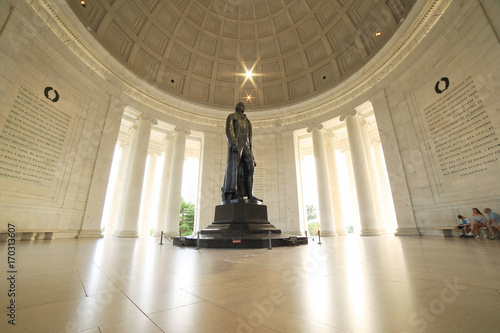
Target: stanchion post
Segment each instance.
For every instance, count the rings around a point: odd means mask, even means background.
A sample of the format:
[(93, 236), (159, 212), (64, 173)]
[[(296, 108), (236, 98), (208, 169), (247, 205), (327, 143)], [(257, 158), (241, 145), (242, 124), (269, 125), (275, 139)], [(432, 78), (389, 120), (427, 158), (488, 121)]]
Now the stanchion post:
[(200, 233), (198, 230), (197, 235), (197, 245), (196, 250), (199, 250), (200, 242)]
[(161, 231), (161, 237), (159, 245), (163, 245), (163, 231)]
[(322, 244), (321, 241), (321, 233), (319, 229), (318, 231), (318, 244)]
[(271, 231), (268, 231), (268, 250), (273, 250), (271, 240)]

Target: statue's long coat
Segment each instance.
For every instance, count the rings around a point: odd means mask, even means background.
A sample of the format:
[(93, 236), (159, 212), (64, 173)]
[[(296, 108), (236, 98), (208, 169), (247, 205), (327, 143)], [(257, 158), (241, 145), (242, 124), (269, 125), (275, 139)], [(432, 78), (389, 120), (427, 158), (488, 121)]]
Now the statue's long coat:
[[(224, 183), (222, 190), (223, 193), (237, 192), (238, 176), (238, 169), (241, 159), (242, 154), (244, 149), (248, 149), (251, 155), (252, 141), (252, 129), (251, 124), (244, 113), (234, 112), (227, 117), (226, 124), (226, 134), (228, 142), (228, 148), (226, 168)], [(237, 151), (233, 150), (232, 147), (237, 145), (238, 147)]]

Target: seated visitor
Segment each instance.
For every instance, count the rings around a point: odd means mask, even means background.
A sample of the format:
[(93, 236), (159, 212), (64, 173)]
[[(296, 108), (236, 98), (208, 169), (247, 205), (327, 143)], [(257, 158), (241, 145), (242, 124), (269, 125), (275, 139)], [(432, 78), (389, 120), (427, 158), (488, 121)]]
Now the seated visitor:
[(485, 208), (484, 211), (487, 215), (487, 226), (492, 235), (489, 239), (498, 239), (495, 235), (495, 228), (497, 229), (500, 234), (500, 215), (494, 212), (489, 208)]
[[(460, 236), (461, 237), (465, 237), (468, 232), (468, 227), (470, 227), (470, 223), (469, 222), (466, 218), (461, 215), (456, 216), (459, 220), (459, 224), (454, 228), (458, 233)], [(461, 232), (461, 230), (464, 230), (464, 233)]]
[(487, 220), (485, 216), (476, 208), (472, 208), (472, 217), (474, 221), (472, 225), (472, 231), (467, 234), (467, 236), (474, 236), (475, 233), (476, 235), (475, 239), (479, 239), (482, 238), (480, 232), (479, 228), (483, 227), (487, 227)]

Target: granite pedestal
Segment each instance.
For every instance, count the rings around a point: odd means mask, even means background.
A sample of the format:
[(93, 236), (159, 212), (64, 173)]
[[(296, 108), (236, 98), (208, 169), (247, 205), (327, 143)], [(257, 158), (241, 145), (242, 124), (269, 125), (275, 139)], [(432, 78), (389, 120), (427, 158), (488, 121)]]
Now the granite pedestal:
[(226, 201), (216, 207), (215, 212), (214, 222), (204, 229), (200, 231), (199, 240), (197, 236), (185, 237), (176, 237), (172, 240), (174, 245), (193, 246), (199, 246), (205, 248), (265, 248), (269, 247), (269, 238), (271, 238), (271, 247), (307, 244), (307, 237), (292, 235), (290, 236), (281, 234), (281, 230), (277, 228), (268, 221), (267, 206), (257, 200), (239, 199)]
[(270, 231), (275, 234), (280, 234), (281, 230), (278, 229), (268, 221), (267, 206), (262, 204), (257, 200), (250, 200), (241, 199), (237, 200), (232, 200), (216, 206), (215, 213), (214, 222), (206, 228), (200, 231), (202, 235), (243, 235), (268, 233)]

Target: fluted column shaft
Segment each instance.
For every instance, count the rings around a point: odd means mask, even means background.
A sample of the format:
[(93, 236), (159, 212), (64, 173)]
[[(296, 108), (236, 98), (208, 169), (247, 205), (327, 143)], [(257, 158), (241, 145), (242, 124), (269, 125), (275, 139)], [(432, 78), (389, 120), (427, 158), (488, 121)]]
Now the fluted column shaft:
[(186, 140), (186, 135), (191, 134), (188, 129), (178, 127), (174, 130), (176, 131), (172, 157), (172, 162), (170, 176), (170, 181), (167, 199), (167, 208), (165, 226), (165, 230), (168, 236), (175, 236), (179, 234), (179, 222), (181, 199), (183, 168), (185, 154)]
[(325, 145), (321, 130), (324, 126), (320, 125), (318, 126), (310, 127), (307, 131), (312, 134), (313, 148), (315, 161), (318, 196), (319, 212), (322, 236), (335, 236), (334, 222), (331, 191), (328, 170), (328, 166)]
[(360, 126), (355, 111), (354, 111), (341, 117), (341, 121), (345, 120), (347, 129), (352, 161), (354, 175), (359, 208), (361, 227), (361, 236), (381, 235), (380, 234), (377, 223), (375, 204), (371, 187), (370, 174), (362, 136)]
[(131, 136), (129, 146), (127, 150), (126, 156), (126, 160), (124, 168), (124, 174), (122, 178), (121, 192), (119, 195), (119, 201), (118, 205), (116, 222), (115, 227), (113, 232), (113, 236), (117, 236), (120, 230), (123, 218), (124, 211), (126, 198), (127, 194), (127, 185), (129, 181), (130, 175), (131, 166), (133, 161), (133, 148), (137, 140), (137, 132), (138, 128), (137, 124), (135, 124), (127, 130)]
[(164, 230), (167, 213), (167, 201), (170, 176), (172, 161), (172, 157), (174, 145), (175, 137), (171, 132), (165, 136), (164, 140), (163, 140), (166, 144), (164, 152), (164, 159), (163, 163), (158, 202), (158, 209), (156, 225), (155, 230), (153, 236), (160, 236), (162, 231), (166, 231)]
[(397, 227), (395, 211), (394, 206), (393, 199), (387, 174), (384, 159), (384, 157), (380, 141), (376, 141), (372, 142), (373, 149), (375, 158), (378, 177), (380, 184), (380, 188), (381, 194), (383, 201), (383, 207), (385, 214), (386, 218), (385, 223), (385, 227), (388, 233), (394, 233), (394, 228)]
[(408, 180), (405, 173), (399, 145), (392, 116), (394, 113), (388, 105), (387, 94), (387, 90), (383, 89), (370, 98), (376, 119), (385, 160), (390, 162), (385, 164), (389, 175), (389, 179), (397, 221), (397, 231), (395, 235), (401, 236), (410, 235), (421, 235), (417, 227), (414, 209), (409, 190)]
[(387, 229), (384, 227), (386, 218), (384, 209), (383, 208), (383, 200), (381, 194), (380, 188), (380, 184), (375, 164), (375, 160), (374, 155), (371, 148), (371, 143), (369, 138), (368, 129), (368, 124), (363, 120), (361, 124), (361, 130), (365, 152), (367, 159), (371, 182), (372, 192), (375, 204), (375, 208), (377, 215), (377, 222), (380, 232), (387, 235)]
[(360, 217), (359, 212), (359, 207), (357, 195), (355, 188), (356, 186), (355, 182), (354, 177), (352, 162), (351, 153), (349, 149), (344, 149), (343, 151), (346, 161), (347, 170), (350, 193), (351, 193), (352, 215), (353, 229), (361, 229)]
[(110, 193), (106, 195), (106, 200), (110, 200), (109, 205), (106, 201), (105, 207), (107, 211), (105, 230), (104, 235), (109, 236), (113, 235), (118, 224), (118, 219), (120, 215), (119, 209), (120, 205), (121, 194), (123, 191), (123, 185), (125, 177), (125, 167), (130, 146), (123, 144), (119, 144), (120, 153), (118, 157), (116, 169), (114, 166), (115, 161), (113, 161), (113, 165), (112, 169), (117, 171), (114, 187)]
[(326, 132), (324, 138), (325, 136), (325, 143), (328, 166), (330, 186), (332, 194), (332, 199), (334, 220), (335, 230), (338, 236), (342, 236), (347, 235), (344, 224), (342, 215), (341, 192), (338, 176), (337, 163), (335, 153), (335, 144), (334, 146), (335, 135), (331, 132)]
[(151, 215), (153, 203), (154, 179), (156, 170), (157, 161), (159, 153), (152, 151), (149, 155), (149, 163), (147, 163), (147, 170), (145, 176), (145, 182), (143, 188), (143, 192), (141, 200), (141, 204), (139, 224), (139, 236), (149, 236), (150, 233)]
[(125, 199), (123, 203), (123, 213), (121, 219), (120, 227), (116, 235), (118, 237), (138, 237), (138, 226), (142, 192), (144, 179), (144, 175), (147, 157), (152, 125), (157, 124), (156, 120), (146, 115), (142, 115), (138, 120), (137, 127), (136, 139), (129, 155), (131, 159), (129, 173), (126, 185)]
[(215, 208), (213, 195), (216, 188), (220, 188), (215, 172), (214, 157), (216, 153), (216, 140), (217, 134), (205, 132), (204, 134), (202, 150), (202, 156), (200, 166), (201, 174), (200, 185), (200, 189), (198, 197), (198, 202), (196, 211), (199, 212), (198, 226), (195, 223), (194, 231), (197, 231), (206, 227), (213, 221)]

